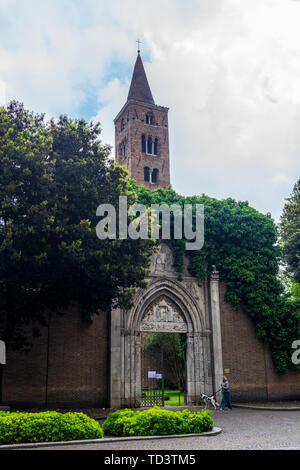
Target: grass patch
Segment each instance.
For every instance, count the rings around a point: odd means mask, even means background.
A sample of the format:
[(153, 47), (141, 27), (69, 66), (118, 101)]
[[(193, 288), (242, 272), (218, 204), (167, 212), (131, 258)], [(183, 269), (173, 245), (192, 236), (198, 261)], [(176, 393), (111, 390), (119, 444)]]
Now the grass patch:
[(184, 394), (183, 392), (179, 392), (179, 390), (171, 390), (165, 389), (164, 391), (165, 401), (165, 405), (170, 406), (183, 406), (184, 404)]
[(184, 404), (184, 394), (183, 392), (179, 392), (179, 390), (165, 390), (165, 396), (168, 396), (169, 398), (170, 399), (165, 401), (165, 405), (172, 406), (183, 406)]

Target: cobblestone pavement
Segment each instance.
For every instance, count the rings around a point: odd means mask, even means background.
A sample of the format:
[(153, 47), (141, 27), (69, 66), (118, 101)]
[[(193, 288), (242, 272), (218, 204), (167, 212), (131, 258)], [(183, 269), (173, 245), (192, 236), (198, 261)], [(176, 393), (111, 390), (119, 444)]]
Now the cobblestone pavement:
[(276, 450), (274, 449), (300, 450), (300, 411), (271, 411), (235, 408), (231, 411), (216, 411), (213, 415), (215, 426), (222, 428), (223, 432), (217, 436), (209, 437), (200, 437), (172, 438), (151, 440), (118, 442), (94, 444), (72, 445), (45, 447), (39, 448), (39, 450), (109, 450), (113, 451), (124, 450), (143, 450), (147, 451), (154, 450), (179, 450), (208, 450), (212, 449), (223, 450)]

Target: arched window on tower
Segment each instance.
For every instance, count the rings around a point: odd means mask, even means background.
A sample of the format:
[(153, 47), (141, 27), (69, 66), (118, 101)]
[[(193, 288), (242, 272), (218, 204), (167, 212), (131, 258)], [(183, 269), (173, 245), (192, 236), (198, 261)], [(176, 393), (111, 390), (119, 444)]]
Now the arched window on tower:
[(146, 153), (146, 139), (145, 135), (142, 135), (142, 152), (145, 153)]
[(154, 142), (154, 155), (158, 155), (158, 138), (156, 138)]
[(121, 143), (119, 149), (120, 157), (121, 155), (122, 159), (126, 159), (127, 155), (127, 151), (126, 140), (122, 142)]
[(153, 137), (149, 136), (147, 144), (147, 152), (148, 154), (152, 154), (153, 153), (152, 149), (153, 151), (152, 147), (153, 141), (152, 143), (152, 138)]
[(121, 121), (121, 131), (123, 131), (125, 126), (124, 123), (124, 118), (122, 118)]
[(155, 168), (156, 169), (153, 169), (151, 177), (151, 182), (154, 183), (158, 183), (159, 170)]
[(150, 168), (148, 167), (144, 167), (144, 181), (146, 182), (150, 182)]
[(146, 124), (153, 125), (154, 125), (154, 117), (152, 113), (147, 113), (146, 116)]

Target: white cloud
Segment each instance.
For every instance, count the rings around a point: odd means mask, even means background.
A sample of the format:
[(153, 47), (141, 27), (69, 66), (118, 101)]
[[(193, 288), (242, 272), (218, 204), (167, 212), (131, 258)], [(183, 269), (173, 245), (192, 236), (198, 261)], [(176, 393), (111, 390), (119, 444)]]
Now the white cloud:
[(117, 79), (113, 79), (107, 86), (102, 89), (99, 95), (99, 102), (103, 106), (95, 117), (91, 118), (95, 122), (100, 122), (102, 130), (101, 139), (103, 143), (107, 143), (114, 147), (115, 140), (114, 131), (113, 121), (121, 109), (121, 108), (126, 101), (130, 84), (129, 81), (123, 84)]
[(286, 183), (286, 182), (291, 185), (293, 184), (293, 182), (291, 178), (287, 175), (283, 173), (276, 173), (272, 178), (272, 182), (277, 185), (282, 183)]
[(89, 87), (98, 88), (98, 112), (94, 113), (103, 126), (103, 141), (114, 145), (113, 119), (126, 101), (130, 76), (118, 76), (117, 68), (107, 84), (105, 77), (112, 60), (125, 60), (133, 67), (135, 59), (135, 39), (142, 38), (142, 55), (150, 51), (152, 63), (144, 62), (155, 102), (170, 107), (171, 171), (173, 188), (184, 194), (206, 193), (219, 198), (230, 197), (249, 200), (250, 204), (263, 212), (271, 212), (277, 218), (299, 175), (300, 125), (300, 2), (289, 0), (182, 0), (122, 1), (86, 0), (71, 2), (67, 0), (2, 0), (0, 10), (0, 78), (7, 83), (7, 98), (21, 99), (29, 108), (57, 115), (61, 112), (76, 114), (86, 99)]

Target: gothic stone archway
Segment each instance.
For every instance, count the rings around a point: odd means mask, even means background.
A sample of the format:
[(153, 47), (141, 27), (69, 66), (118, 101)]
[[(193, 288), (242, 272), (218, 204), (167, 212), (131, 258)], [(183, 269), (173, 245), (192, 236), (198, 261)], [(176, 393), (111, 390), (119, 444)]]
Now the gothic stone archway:
[(146, 289), (140, 289), (135, 296), (133, 308), (129, 311), (115, 310), (111, 311), (111, 361), (110, 408), (131, 407), (139, 407), (141, 402), (141, 333), (146, 332), (176, 332), (187, 333), (187, 390), (190, 404), (199, 403), (200, 393), (213, 393), (220, 382), (222, 374), (222, 356), (219, 308), (218, 275), (214, 270), (208, 283), (204, 281), (201, 289), (197, 281), (186, 272), (181, 282), (177, 281), (177, 276), (172, 267), (171, 252), (166, 246), (162, 246), (160, 253), (154, 257), (152, 264), (153, 268)]
[(130, 407), (139, 407), (141, 403), (141, 332), (181, 332), (187, 334), (187, 390), (190, 404), (199, 403), (200, 392), (209, 393), (213, 391), (213, 383), (211, 357), (211, 342), (212, 336), (210, 331), (204, 328), (203, 321), (197, 307), (187, 293), (173, 281), (167, 280), (161, 280), (154, 282), (145, 292), (140, 293), (140, 297), (130, 313), (117, 310), (113, 312), (112, 327), (117, 334), (111, 350), (111, 408)]

